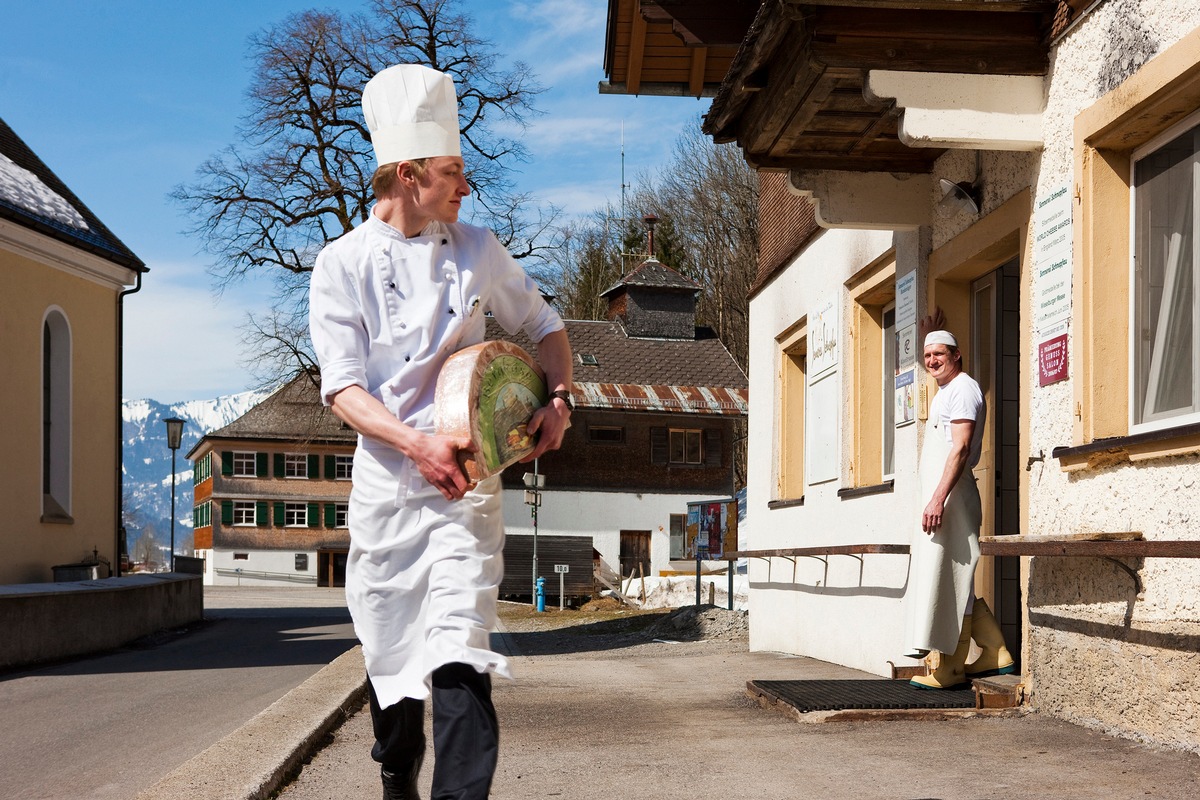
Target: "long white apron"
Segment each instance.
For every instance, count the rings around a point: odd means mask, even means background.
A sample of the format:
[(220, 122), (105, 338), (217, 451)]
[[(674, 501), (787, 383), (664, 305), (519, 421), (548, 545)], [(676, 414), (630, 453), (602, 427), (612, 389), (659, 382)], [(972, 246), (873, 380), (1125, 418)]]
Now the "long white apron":
[[(975, 567), (979, 557), (979, 532), (982, 516), (980, 500), (975, 480), (969, 468), (965, 469), (946, 500), (942, 524), (932, 536), (924, 532), (919, 518), (914, 529), (907, 600), (906, 646), (918, 649), (953, 652), (957, 646), (967, 602), (972, 590)], [(926, 424), (919, 470), (921, 504), (919, 514), (923, 511), (943, 475), (950, 448), (940, 422), (932, 415)]]
[(347, 565), (346, 594), (356, 633), (362, 644), (368, 675), (383, 708), (406, 698), (428, 698), (432, 671), (444, 664), (458, 662), (511, 679), (508, 661), (489, 647), (489, 633), (495, 625), (498, 588), (503, 576), (504, 531), (500, 476), (489, 477), (459, 501), (447, 501), (402, 454), (380, 446), (360, 445), (354, 456), (354, 481), (349, 506), (351, 542)]

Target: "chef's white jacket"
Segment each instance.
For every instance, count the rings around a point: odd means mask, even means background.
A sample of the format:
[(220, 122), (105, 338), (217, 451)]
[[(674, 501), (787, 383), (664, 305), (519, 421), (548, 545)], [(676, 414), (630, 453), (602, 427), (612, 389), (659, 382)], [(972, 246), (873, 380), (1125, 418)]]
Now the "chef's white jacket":
[[(322, 402), (350, 385), (362, 386), (403, 422), (425, 432), (433, 430), (435, 381), (445, 360), (455, 351), (483, 341), (487, 311), (511, 334), (522, 329), (534, 342), (564, 327), (560, 318), (545, 302), (537, 287), (488, 230), (461, 223), (433, 223), (411, 239), (373, 215), (369, 220), (325, 248), (318, 257), (310, 286), (310, 332), (321, 370)], [(385, 444), (360, 436), (355, 456), (349, 514), (351, 544), (347, 567), (347, 599), (373, 686), (384, 708), (404, 697), (427, 698), (431, 672), (442, 664), (458, 662), (510, 677), (507, 661), (488, 647), (488, 636), (495, 623), (495, 600), (502, 575), (503, 521), (498, 475), (482, 482), (461, 501), (448, 501), (426, 481), (408, 459)]]

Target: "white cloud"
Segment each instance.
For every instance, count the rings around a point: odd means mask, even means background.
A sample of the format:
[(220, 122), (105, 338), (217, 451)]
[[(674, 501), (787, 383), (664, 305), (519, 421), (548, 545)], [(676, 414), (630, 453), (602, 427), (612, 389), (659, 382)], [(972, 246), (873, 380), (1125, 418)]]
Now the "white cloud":
[(128, 399), (147, 397), (164, 402), (209, 398), (250, 389), (255, 382), (242, 364), (241, 328), (248, 312), (267, 307), (269, 300), (264, 287), (252, 284), (236, 286), (217, 299), (207, 287), (211, 284), (200, 263), (151, 263), (140, 291), (125, 298), (124, 396)]

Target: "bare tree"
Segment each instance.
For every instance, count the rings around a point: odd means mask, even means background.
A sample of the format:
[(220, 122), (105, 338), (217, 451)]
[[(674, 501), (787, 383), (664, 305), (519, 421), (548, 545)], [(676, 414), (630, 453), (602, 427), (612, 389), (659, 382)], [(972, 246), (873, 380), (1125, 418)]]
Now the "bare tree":
[(517, 257), (538, 256), (547, 245), (544, 240), (557, 212), (553, 208), (538, 209), (513, 190), (512, 167), (527, 155), (519, 140), (501, 134), (499, 122), (522, 128), (536, 111), (531, 103), (541, 90), (529, 68), (519, 61), (503, 68), (492, 44), (475, 33), (473, 19), (461, 10), (461, 0), (373, 0), (366, 14), (349, 16), (318, 10), (300, 12), (250, 38), (250, 53), (256, 65), (238, 140), (200, 166), (194, 183), (177, 187), (171, 195), (191, 217), (192, 229), (214, 261), (209, 269), (220, 292), (251, 275), (270, 275), (276, 284), (276, 301), (246, 327), (247, 360), (265, 386), (313, 362), (306, 325), (308, 275), (321, 248), (366, 219), (372, 199), (369, 181), (375, 162), (360, 105), (362, 87), (378, 70), (395, 63), (422, 63), (451, 74), (457, 83), (467, 176), (476, 194), (476, 222), (490, 226)]
[(716, 144), (700, 133), (698, 122), (678, 138), (671, 163), (637, 178), (629, 207), (639, 209), (630, 219), (614, 223), (614, 210), (608, 206), (561, 229), (562, 245), (548, 269), (547, 284), (554, 287), (563, 313), (585, 319), (602, 318), (605, 306), (597, 296), (640, 262), (642, 257), (627, 254), (647, 252), (643, 214), (652, 213), (659, 217), (655, 233), (655, 255), (660, 261), (701, 284), (704, 290), (698, 305), (698, 324), (711, 326), (742, 368), (748, 368), (748, 295), (757, 271), (758, 232), (757, 225), (758, 177), (733, 147)]

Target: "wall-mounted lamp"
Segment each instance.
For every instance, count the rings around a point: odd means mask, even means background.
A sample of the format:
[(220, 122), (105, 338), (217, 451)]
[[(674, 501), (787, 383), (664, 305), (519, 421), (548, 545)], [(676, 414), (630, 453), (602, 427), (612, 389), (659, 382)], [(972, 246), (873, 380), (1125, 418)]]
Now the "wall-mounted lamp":
[(981, 208), (982, 191), (981, 176), (981, 163), (982, 155), (981, 151), (976, 151), (976, 164), (975, 175), (972, 181), (953, 182), (947, 179), (939, 179), (938, 184), (944, 194), (939, 202), (939, 207), (951, 211), (964, 211), (974, 216), (979, 215)]
[(945, 179), (939, 179), (939, 185), (944, 195), (939, 203), (940, 207), (957, 211), (965, 211), (973, 215), (978, 215), (980, 211), (981, 187), (975, 183), (964, 181), (955, 183)]

